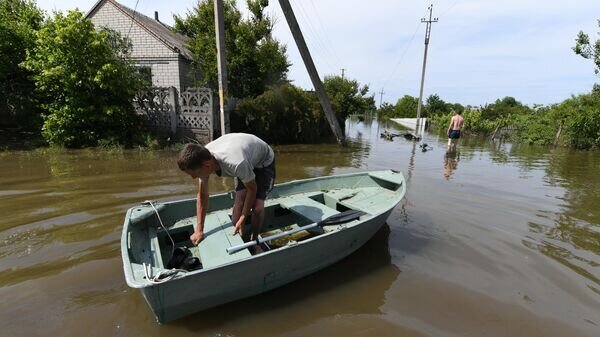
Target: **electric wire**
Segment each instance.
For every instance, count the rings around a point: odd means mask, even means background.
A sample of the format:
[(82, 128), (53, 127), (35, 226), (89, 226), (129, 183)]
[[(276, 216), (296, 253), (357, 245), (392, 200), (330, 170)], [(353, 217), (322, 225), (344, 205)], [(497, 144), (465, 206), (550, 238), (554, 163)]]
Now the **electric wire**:
[(140, 0), (136, 0), (136, 3), (133, 12), (131, 23), (127, 33), (126, 38), (128, 38), (134, 23), (136, 14), (139, 1)]
[[(294, 1), (298, 10), (299, 17), (303, 18), (303, 23), (306, 23), (307, 30), (306, 28), (305, 32), (310, 32), (311, 38), (311, 42), (318, 45), (318, 53), (325, 57), (320, 58), (318, 59), (323, 61), (329, 69), (335, 69), (329, 61), (330, 56), (325, 54), (330, 54), (313, 26), (312, 21), (308, 18), (310, 17), (307, 13), (302, 4), (302, 1)], [(308, 37), (310, 34), (304, 34)]]

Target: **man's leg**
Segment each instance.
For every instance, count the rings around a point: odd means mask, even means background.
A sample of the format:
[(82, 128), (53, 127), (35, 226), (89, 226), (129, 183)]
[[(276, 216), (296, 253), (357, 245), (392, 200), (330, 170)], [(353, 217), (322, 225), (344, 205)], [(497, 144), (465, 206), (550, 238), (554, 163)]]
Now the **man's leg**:
[(255, 204), (253, 208), (253, 214), (251, 220), (252, 231), (251, 240), (257, 239), (263, 224), (264, 220), (264, 205), (265, 201), (261, 199), (256, 199)]
[[(240, 218), (246, 196), (246, 189), (242, 189), (242, 190), (236, 192), (236, 195), (232, 213), (232, 219), (234, 226)], [(242, 233), (242, 228), (240, 228), (240, 235), (244, 233)]]

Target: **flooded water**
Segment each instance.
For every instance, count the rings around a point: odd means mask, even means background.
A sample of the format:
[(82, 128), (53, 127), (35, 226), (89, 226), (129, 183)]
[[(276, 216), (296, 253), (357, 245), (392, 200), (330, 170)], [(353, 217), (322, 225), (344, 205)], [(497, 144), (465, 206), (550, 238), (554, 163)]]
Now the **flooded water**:
[[(397, 126), (368, 121), (346, 124), (351, 146), (343, 149), (335, 145), (276, 146), (278, 182), (339, 173), (392, 168), (403, 171), (409, 183), (405, 201), (394, 210), (386, 225), (359, 251), (334, 266), (266, 294), (211, 309), (166, 325), (158, 325), (139, 292), (128, 288), (122, 272), (119, 241), (125, 210), (146, 199), (164, 201), (194, 197), (196, 185), (176, 168), (176, 152), (52, 151), (0, 152), (0, 320), (4, 336), (374, 336), (600, 336), (600, 153), (490, 143), (486, 141), (462, 139), (457, 155), (446, 156), (444, 137), (428, 133), (421, 144), (398, 138), (388, 142), (378, 136), (385, 129), (398, 133)], [(218, 179), (211, 181), (211, 193), (232, 189), (231, 180)], [(425, 152), (420, 148), (423, 141), (432, 149)]]

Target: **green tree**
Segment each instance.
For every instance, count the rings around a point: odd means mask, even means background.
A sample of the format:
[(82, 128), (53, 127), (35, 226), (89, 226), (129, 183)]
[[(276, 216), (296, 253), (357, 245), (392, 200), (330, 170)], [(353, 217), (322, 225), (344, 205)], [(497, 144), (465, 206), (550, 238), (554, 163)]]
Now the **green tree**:
[(34, 1), (24, 0), (0, 0), (0, 116), (9, 117), (19, 125), (28, 128), (39, 127), (39, 111), (34, 93), (34, 83), (30, 78), (31, 72), (19, 65), (25, 60), (27, 51), (35, 46), (35, 32), (40, 29), (44, 18), (43, 12), (36, 6)]
[(415, 118), (417, 113), (418, 105), (418, 98), (409, 95), (405, 95), (397, 101), (394, 110), (394, 117), (403, 118)]
[(451, 110), (451, 106), (443, 100), (436, 94), (428, 96), (425, 108), (426, 114), (422, 117), (426, 117), (436, 115), (446, 114)]
[(326, 76), (323, 84), (328, 97), (331, 101), (332, 107), (343, 129), (345, 119), (350, 115), (355, 114), (362, 114), (376, 110), (374, 95), (368, 96), (369, 89), (368, 85), (361, 86), (358, 81), (345, 78), (337, 76)]
[(498, 99), (492, 104), (486, 105), (482, 110), (482, 114), (483, 118), (494, 121), (495, 120), (509, 117), (512, 114), (523, 114), (530, 113), (531, 109), (514, 98), (512, 97), (505, 97), (502, 99)]
[(100, 144), (129, 144), (139, 129), (140, 122), (132, 107), (131, 100), (140, 87), (141, 82), (132, 65), (123, 58), (130, 46), (115, 32), (107, 30), (96, 31), (91, 21), (84, 18), (83, 12), (70, 11), (66, 15), (57, 11), (36, 34), (36, 45), (27, 55), (24, 67), (34, 73), (33, 78), (42, 100), (42, 107), (45, 111), (42, 134), (49, 143), (69, 147), (94, 146)]
[[(577, 36), (576, 40), (576, 45), (572, 48), (575, 53), (587, 59), (592, 59), (595, 65), (595, 73), (600, 75), (600, 40), (596, 40), (593, 44), (590, 40), (589, 36), (582, 31), (580, 31)], [(598, 20), (598, 25), (600, 29), (600, 20)]]
[[(270, 17), (264, 13), (269, 0), (247, 0), (247, 4), (250, 14), (249, 18), (243, 19), (241, 13), (235, 6), (235, 0), (224, 0), (225, 48), (227, 62), (228, 82), (229, 95), (240, 98), (249, 97), (255, 97), (264, 92), (269, 86), (278, 85), (286, 80), (287, 72), (290, 65), (285, 54), (285, 47), (271, 37), (273, 23)], [(202, 72), (202, 80), (197, 84), (217, 88), (218, 78), (214, 21), (214, 6), (212, 0), (200, 0), (196, 6), (183, 17), (175, 15), (175, 30), (183, 34), (191, 37), (190, 48), (194, 55), (194, 65)]]
[(600, 147), (600, 92), (594, 90), (594, 92), (573, 97), (553, 107), (551, 117), (557, 125), (560, 120), (564, 121), (564, 127), (565, 141), (568, 145), (579, 148)]
[(319, 141), (324, 136), (332, 134), (326, 122), (315, 93), (306, 92), (301, 89), (286, 83), (278, 87), (273, 88), (254, 98), (243, 99), (237, 106), (231, 117), (231, 130), (242, 131), (250, 130), (265, 141), (273, 143), (307, 143)]
[(381, 118), (394, 118), (394, 112), (395, 106), (387, 102), (383, 102), (377, 111), (378, 116)]

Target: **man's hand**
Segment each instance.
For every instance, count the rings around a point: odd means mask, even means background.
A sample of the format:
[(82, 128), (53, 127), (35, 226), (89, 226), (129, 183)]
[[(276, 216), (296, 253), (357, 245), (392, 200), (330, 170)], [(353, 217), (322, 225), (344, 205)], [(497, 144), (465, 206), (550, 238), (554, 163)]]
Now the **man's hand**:
[(242, 234), (243, 226), (244, 225), (246, 221), (246, 217), (245, 215), (241, 215), (234, 227), (234, 230), (233, 235), (235, 235), (239, 233), (240, 235)]
[(204, 239), (204, 234), (203, 232), (195, 231), (190, 237), (192, 244), (197, 245)]

